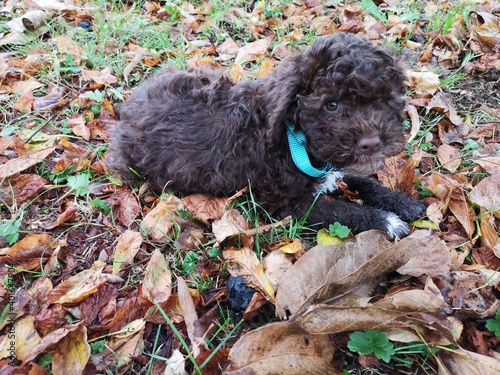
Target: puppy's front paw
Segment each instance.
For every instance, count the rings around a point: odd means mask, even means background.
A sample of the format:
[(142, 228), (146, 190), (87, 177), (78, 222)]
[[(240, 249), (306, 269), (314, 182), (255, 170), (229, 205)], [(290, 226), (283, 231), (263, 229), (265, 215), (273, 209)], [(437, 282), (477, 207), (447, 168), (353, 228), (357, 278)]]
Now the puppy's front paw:
[(385, 231), (393, 238), (402, 238), (408, 236), (410, 233), (410, 229), (407, 223), (402, 220), (396, 215), (392, 213), (386, 213), (386, 226)]
[(419, 219), (426, 216), (426, 212), (427, 208), (425, 204), (420, 201), (410, 197), (407, 198), (401, 208), (397, 210), (396, 214), (400, 217), (399, 218), (405, 221), (411, 221)]

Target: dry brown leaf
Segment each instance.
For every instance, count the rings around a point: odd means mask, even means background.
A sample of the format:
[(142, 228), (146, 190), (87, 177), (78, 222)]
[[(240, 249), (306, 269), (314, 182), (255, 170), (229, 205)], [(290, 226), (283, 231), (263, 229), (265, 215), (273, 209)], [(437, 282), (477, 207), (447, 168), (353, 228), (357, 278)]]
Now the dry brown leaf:
[(49, 181), (36, 174), (17, 174), (0, 182), (0, 199), (8, 205), (12, 205), (14, 199), (17, 205), (20, 205), (35, 197)]
[(142, 296), (146, 298), (154, 304), (154, 301), (163, 302), (167, 301), (171, 294), (172, 286), (172, 275), (164, 255), (156, 248), (149, 261), (144, 274), (142, 290)]
[(80, 45), (70, 38), (63, 36), (57, 36), (53, 38), (55, 39), (57, 48), (59, 53), (64, 54), (69, 54), (73, 55), (75, 63), (79, 65), (80, 58), (83, 56), (83, 49)]
[(244, 248), (242, 249), (228, 249), (223, 252), (223, 256), (227, 263), (228, 270), (233, 277), (240, 276), (245, 280), (246, 284), (261, 292), (267, 300), (273, 303), (275, 302), (275, 294), (272, 286), (264, 271), (263, 266), (257, 257), (257, 255), (250, 249)]
[(186, 206), (193, 217), (194, 217), (206, 223), (212, 220), (221, 218), (225, 212), (225, 208), (228, 203), (228, 198), (219, 198), (214, 196), (203, 194), (192, 194), (182, 198), (182, 201)]
[(271, 285), (275, 293), (280, 279), (284, 273), (288, 268), (292, 266), (292, 262), (287, 257), (285, 253), (281, 250), (277, 250), (270, 253), (264, 257), (263, 262), (264, 272)]
[(434, 94), (439, 87), (440, 82), (438, 75), (432, 72), (423, 72), (409, 71), (408, 75), (410, 79), (409, 87), (413, 88), (416, 92), (421, 93), (425, 93)]
[(112, 273), (115, 274), (119, 273), (122, 269), (128, 265), (131, 265), (135, 256), (139, 250), (142, 243), (142, 235), (138, 232), (127, 230), (119, 236), (117, 245), (114, 251)]
[(417, 110), (415, 106), (407, 103), (406, 110), (411, 121), (411, 128), (409, 136), (406, 143), (410, 143), (417, 135), (417, 134), (421, 127), (421, 122)]
[(59, 87), (55, 86), (51, 88), (48, 94), (42, 97), (36, 98), (33, 103), (33, 107), (35, 111), (52, 110), (64, 104), (63, 97), (64, 93), (64, 89)]
[(52, 147), (46, 148), (32, 153), (28, 155), (22, 156), (15, 159), (10, 160), (4, 164), (0, 166), (0, 180), (25, 170), (41, 162), (56, 149), (56, 145)]
[(53, 241), (53, 239), (51, 235), (47, 233), (32, 233), (19, 241), (9, 248), (5, 249), (1, 249), (0, 254), (1, 255), (19, 256), (24, 252), (31, 250), (40, 249), (47, 250)]
[(42, 224), (42, 227), (47, 230), (53, 229), (62, 224), (73, 218), (78, 211), (78, 207), (73, 201), (69, 200), (68, 200), (65, 205), (64, 211), (58, 216), (55, 222), (45, 223)]
[(98, 85), (109, 85), (117, 82), (118, 78), (110, 73), (114, 69), (110, 66), (103, 69), (102, 71), (82, 70), (82, 76), (85, 81), (94, 81)]
[(15, 358), (21, 361), (24, 361), (30, 351), (39, 343), (41, 339), (34, 325), (36, 317), (28, 315), (15, 322), (9, 332), (15, 334), (4, 335), (0, 341), (0, 358), (9, 358), (13, 353)]
[(476, 204), (484, 208), (488, 211), (495, 212), (500, 210), (500, 172), (489, 176), (482, 180), (471, 190), (470, 195), (472, 201)]
[(91, 360), (96, 367), (99, 372), (112, 365), (118, 365), (122, 366), (129, 363), (143, 352), (143, 337), (145, 326), (145, 321), (142, 319), (138, 319), (131, 322), (121, 329), (119, 334), (113, 335), (106, 343), (106, 350), (103, 352), (92, 356)]
[(500, 372), (500, 360), (491, 356), (487, 356), (461, 349), (445, 349), (447, 350), (442, 350), (438, 353), (439, 363), (439, 375), (451, 374), (454, 375), (498, 375)]
[(90, 269), (86, 269), (75, 275), (65, 280), (55, 287), (48, 295), (48, 301), (51, 303), (57, 303), (61, 304), (68, 303), (75, 303), (83, 300), (98, 290), (100, 286), (106, 283), (107, 279), (101, 274), (106, 264), (100, 261), (96, 261)]
[(177, 217), (176, 212), (178, 210), (186, 209), (181, 200), (173, 195), (169, 195), (160, 199), (157, 204), (144, 218), (141, 224), (141, 228), (145, 230), (154, 241), (168, 242), (173, 233), (173, 229), (176, 224), (175, 218)]
[[(414, 276), (426, 273), (437, 275), (448, 272), (451, 264), (450, 253), (445, 244), (427, 231), (418, 231), (396, 243), (389, 241), (384, 233), (377, 231), (367, 231), (356, 236), (354, 240), (331, 246), (317, 246), (307, 252), (291, 267), (287, 270), (280, 280), (276, 301), (276, 314), (280, 317), (286, 316), (287, 311), (293, 315), (299, 311), (304, 311), (313, 304), (327, 303), (339, 299), (357, 288), (368, 284), (379, 276), (399, 269)], [(414, 262), (411, 267), (402, 267), (409, 262)]]
[(452, 191), (451, 198), (448, 205), (450, 210), (456, 218), (464, 228), (469, 238), (472, 239), (475, 231), (475, 224), (474, 224), (476, 216), (474, 210), (469, 203), (469, 202), (465, 193), (462, 189), (458, 188)]
[(433, 109), (439, 112), (444, 112), (453, 124), (458, 126), (464, 122), (457, 113), (454, 107), (453, 100), (450, 94), (448, 94), (443, 92), (439, 92), (434, 95), (429, 102), (426, 107), (427, 111)]
[(265, 37), (267, 38), (260, 39), (254, 42), (249, 43), (244, 46), (240, 48), (234, 62), (235, 65), (241, 65), (246, 62), (250, 62), (255, 61), (263, 57), (265, 54), (272, 41), (272, 37)]
[(334, 367), (332, 360), (336, 349), (327, 335), (309, 335), (301, 329), (285, 321), (268, 325), (252, 331), (241, 337), (231, 349), (229, 356), (230, 364), (225, 373), (229, 375), (260, 374), (266, 374), (272, 369), (272, 374), (301, 375), (306, 374), (310, 375), (341, 374), (341, 371)]
[(178, 292), (179, 302), (187, 329), (188, 336), (191, 342), (191, 349), (193, 354), (195, 358), (199, 355), (200, 351), (200, 346), (204, 346), (203, 337), (196, 336), (196, 327), (195, 325), (198, 320), (198, 316), (196, 312), (195, 306), (190, 293), (186, 281), (181, 277), (177, 277)]
[(496, 52), (500, 52), (500, 27), (498, 23), (486, 22), (481, 25), (477, 26), (473, 29), (471, 34), (474, 39), (480, 43), (481, 49), (485, 52), (489, 52), (493, 51)]
[(238, 211), (234, 209), (230, 209), (224, 213), (221, 219), (215, 220), (212, 224), (212, 230), (215, 237), (218, 243), (223, 242), (227, 238), (235, 235), (245, 231), (249, 228), (242, 214)]
[[(126, 187), (121, 187), (107, 200), (107, 204), (113, 209), (114, 216), (119, 223), (125, 227), (129, 227), (136, 217), (140, 214), (141, 210), (137, 197)], [(112, 227), (114, 226), (113, 222), (108, 224)]]
[(446, 144), (442, 144), (442, 145), (438, 147), (437, 153), (438, 159), (442, 166), (449, 171), (453, 173), (459, 168), (462, 162), (459, 149), (452, 146)]
[(78, 323), (76, 324), (68, 324), (49, 333), (42, 338), (30, 351), (23, 362), (27, 363), (35, 359), (39, 354), (44, 353), (50, 351), (62, 341), (69, 333), (80, 329), (83, 323)]
[(84, 373), (84, 369), (90, 357), (91, 349), (87, 341), (87, 329), (83, 324), (79, 324), (76, 330), (71, 331), (63, 338), (59, 341), (55, 347), (54, 354), (52, 361), (52, 370), (54, 374), (69, 375), (78, 375)]
[(69, 120), (68, 121), (68, 125), (69, 127), (75, 135), (82, 137), (84, 140), (88, 141), (90, 138), (90, 130), (86, 125), (85, 119), (81, 115), (77, 115)]

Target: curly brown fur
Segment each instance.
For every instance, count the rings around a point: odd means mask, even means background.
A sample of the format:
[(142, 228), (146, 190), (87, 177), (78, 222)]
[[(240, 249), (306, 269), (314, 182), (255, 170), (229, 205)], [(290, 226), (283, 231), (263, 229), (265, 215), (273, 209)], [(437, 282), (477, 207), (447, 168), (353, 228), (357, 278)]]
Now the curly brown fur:
[[(425, 213), (423, 204), (401, 193), (392, 192), (366, 177), (381, 167), (385, 158), (401, 151), (404, 143), (401, 113), (404, 107), (404, 76), (402, 68), (389, 53), (350, 34), (336, 33), (318, 38), (311, 47), (281, 63), (268, 78), (235, 83), (220, 71), (207, 69), (192, 69), (182, 72), (169, 67), (142, 84), (120, 108), (121, 119), (111, 143), (107, 166), (127, 177), (133, 177), (130, 168), (144, 176), (159, 187), (184, 193), (205, 193), (215, 195), (230, 195), (250, 184), (256, 197), (272, 215), (281, 217), (292, 214), (299, 218), (306, 213), (313, 203), (317, 193), (321, 193), (308, 217), (310, 224), (339, 222), (358, 232), (370, 229), (382, 229), (399, 238), (408, 234), (408, 227), (397, 216), (410, 220), (420, 217)], [(315, 178), (302, 173), (295, 165), (290, 154), (286, 132), (286, 124), (295, 124), (306, 136), (306, 147), (312, 164), (319, 167), (329, 162), (337, 171), (325, 178)], [(365, 205), (325, 199), (325, 194), (335, 193), (336, 186), (334, 179), (344, 175), (347, 183), (351, 182), (364, 201)]]

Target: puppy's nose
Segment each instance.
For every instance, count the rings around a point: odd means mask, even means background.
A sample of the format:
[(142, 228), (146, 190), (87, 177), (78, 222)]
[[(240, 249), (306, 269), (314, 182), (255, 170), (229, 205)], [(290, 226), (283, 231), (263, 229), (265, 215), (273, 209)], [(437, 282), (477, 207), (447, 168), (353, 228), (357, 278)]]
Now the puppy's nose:
[(381, 145), (381, 141), (378, 135), (375, 135), (371, 136), (367, 136), (359, 139), (358, 142), (358, 146), (360, 150), (364, 153), (371, 154), (377, 151)]

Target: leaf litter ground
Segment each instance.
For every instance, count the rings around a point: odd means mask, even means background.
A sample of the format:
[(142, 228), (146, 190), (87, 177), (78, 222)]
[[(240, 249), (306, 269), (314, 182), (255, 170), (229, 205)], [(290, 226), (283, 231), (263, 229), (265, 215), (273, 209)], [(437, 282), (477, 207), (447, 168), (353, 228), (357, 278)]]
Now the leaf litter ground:
[[(2, 137), (0, 141), (0, 202), (1, 206), (0, 269), (1, 278), (0, 366), (2, 373), (150, 373), (155, 374), (222, 373), (353, 373), (371, 368), (380, 373), (494, 374), (499, 372), (498, 337), (486, 327), (495, 327), (498, 304), (500, 166), (499, 130), (500, 8), (494, 2), (366, 1), (349, 3), (312, 1), (239, 3), (231, 2), (140, 3), (39, 1), (19, 2), (8, 0), (0, 10), (0, 94)], [(276, 222), (258, 213), (255, 203), (238, 197), (218, 198), (196, 195), (181, 197), (149, 191), (147, 184), (124, 184), (104, 168), (105, 152), (120, 104), (143, 79), (166, 63), (178, 66), (223, 66), (235, 81), (264, 77), (287, 55), (310, 44), (315, 36), (338, 31), (352, 32), (397, 51), (410, 69), (407, 114), (408, 144), (405, 152), (387, 161), (377, 178), (388, 186), (421, 197), (429, 206), (426, 218), (414, 223), (413, 235), (396, 243), (373, 231), (343, 240), (324, 232), (313, 233), (294, 219)], [(352, 331), (382, 330), (395, 345), (394, 354), (355, 354), (347, 344)], [(240, 306), (227, 299), (235, 292), (250, 298)], [(418, 355), (410, 352), (419, 345)]]

